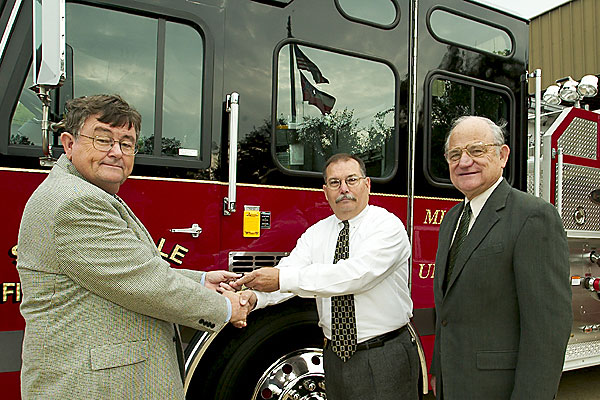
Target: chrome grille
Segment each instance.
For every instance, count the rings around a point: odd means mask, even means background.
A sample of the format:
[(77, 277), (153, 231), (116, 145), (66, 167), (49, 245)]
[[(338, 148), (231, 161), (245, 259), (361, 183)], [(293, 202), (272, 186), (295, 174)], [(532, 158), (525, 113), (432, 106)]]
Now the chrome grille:
[(272, 267), (277, 265), (281, 259), (289, 254), (289, 252), (229, 252), (229, 270), (238, 273), (250, 272), (261, 267)]

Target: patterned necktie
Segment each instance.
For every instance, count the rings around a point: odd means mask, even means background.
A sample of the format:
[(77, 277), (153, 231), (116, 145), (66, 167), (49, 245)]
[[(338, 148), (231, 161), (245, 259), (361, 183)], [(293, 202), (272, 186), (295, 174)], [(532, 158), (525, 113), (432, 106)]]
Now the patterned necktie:
[(451, 247), (449, 256), (448, 267), (446, 271), (444, 282), (444, 292), (448, 284), (458, 255), (461, 247), (468, 233), (468, 229), (472, 213), (470, 205), (470, 202), (465, 205), (462, 213), (458, 227)]
[[(332, 351), (337, 355), (345, 362), (353, 355), (356, 350), (357, 344), (357, 337), (354, 298), (353, 294), (337, 296), (331, 298), (332, 337)], [(349, 258), (349, 221), (341, 221), (345, 225), (339, 234), (334, 259), (334, 264), (343, 259)]]

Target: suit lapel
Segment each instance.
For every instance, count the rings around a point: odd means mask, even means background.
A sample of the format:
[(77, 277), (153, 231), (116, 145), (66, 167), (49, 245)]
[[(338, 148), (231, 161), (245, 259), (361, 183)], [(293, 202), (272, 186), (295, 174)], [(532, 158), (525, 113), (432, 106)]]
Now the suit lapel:
[[(127, 214), (129, 217), (128, 225), (141, 240), (146, 240), (146, 244), (155, 251), (155, 254), (161, 256), (150, 234), (145, 227), (129, 207), (119, 196), (110, 194), (104, 191), (101, 192), (109, 197), (112, 204), (116, 200), (117, 202), (117, 207), (121, 207), (126, 211), (120, 215)], [(86, 180), (79, 172), (64, 153), (59, 158), (56, 163), (57, 168), (55, 173), (59, 174), (66, 173), (77, 177), (92, 185), (94, 185)]]
[(145, 227), (129, 207), (118, 195), (112, 195), (126, 211), (128, 215), (133, 222), (131, 225), (138, 229), (134, 229), (137, 235), (140, 231), (142, 236), (146, 239), (148, 244), (158, 253), (158, 251), (151, 236)]
[(508, 195), (511, 189), (510, 185), (504, 179), (489, 197), (468, 234), (461, 248), (455, 263), (452, 275), (446, 291), (448, 293), (470, 257), (500, 218), (498, 212), (505, 207)]

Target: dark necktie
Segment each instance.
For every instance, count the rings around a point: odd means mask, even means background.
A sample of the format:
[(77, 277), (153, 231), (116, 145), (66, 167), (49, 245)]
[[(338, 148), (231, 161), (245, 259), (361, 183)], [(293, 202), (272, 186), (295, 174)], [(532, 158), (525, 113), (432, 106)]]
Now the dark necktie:
[(445, 276), (444, 283), (444, 292), (450, 280), (455, 263), (460, 250), (465, 239), (467, 235), (472, 212), (469, 201), (464, 207), (459, 223), (450, 251), (448, 265)]
[[(337, 355), (345, 362), (353, 355), (356, 350), (357, 344), (357, 338), (354, 297), (351, 293), (350, 295), (333, 296), (331, 300), (332, 336), (332, 351)], [(334, 259), (334, 263), (349, 257), (349, 221), (341, 221), (345, 225), (339, 234)]]

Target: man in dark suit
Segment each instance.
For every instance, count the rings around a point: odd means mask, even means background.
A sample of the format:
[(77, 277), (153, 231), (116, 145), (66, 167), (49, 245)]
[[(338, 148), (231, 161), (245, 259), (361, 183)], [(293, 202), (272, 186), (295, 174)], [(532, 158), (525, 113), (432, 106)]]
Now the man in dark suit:
[(459, 118), (454, 124), (445, 144), (445, 155), (449, 165), (451, 182), (466, 196), (465, 201), (452, 208), (446, 215), (440, 227), (434, 284), (436, 314), (436, 335), (432, 365), (432, 385), (438, 399), (552, 399), (556, 394), (572, 322), (571, 297), (567, 240), (560, 216), (552, 205), (540, 199), (512, 188), (501, 176), (511, 150), (504, 142), (503, 130), (487, 118), (468, 116)]

